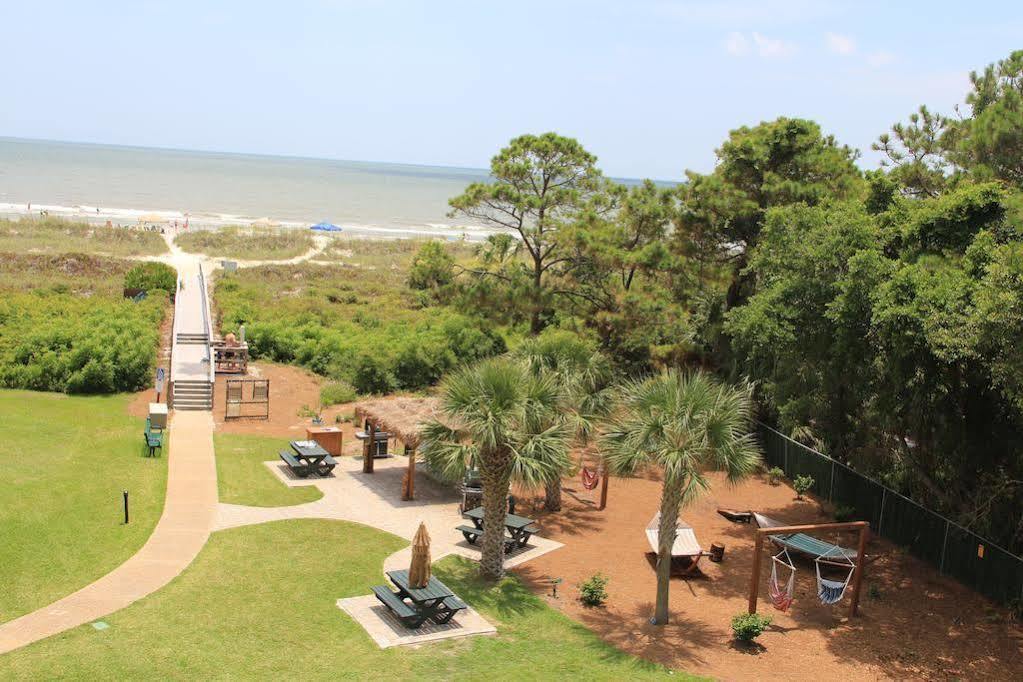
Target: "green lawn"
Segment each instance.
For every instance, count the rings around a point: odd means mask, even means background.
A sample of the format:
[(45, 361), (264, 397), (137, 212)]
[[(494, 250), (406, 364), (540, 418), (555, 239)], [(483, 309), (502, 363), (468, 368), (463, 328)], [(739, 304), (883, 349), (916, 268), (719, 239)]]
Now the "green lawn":
[(221, 502), (266, 507), (293, 505), (313, 501), (322, 497), (321, 491), (316, 486), (287, 487), (263, 464), (267, 461), (279, 461), (278, 452), (288, 448), (288, 440), (260, 436), (214, 433), (217, 468), (219, 498)]
[(498, 627), (498, 635), (430, 644), (417, 648), (379, 649), (359, 626), (335, 605), (338, 598), (368, 594), (370, 585), (380, 584), (382, 559), (406, 543), (398, 538), (364, 526), (324, 520), (278, 522), (217, 532), (187, 571), (163, 590), (103, 620), (111, 626), (101, 632), (87, 625), (0, 657), (0, 679), (388, 679), (546, 679), (569, 676), (575, 679), (614, 680), (667, 676), (667, 671), (624, 654), (602, 643), (595, 635), (544, 604), (513, 577), (489, 588), (474, 580), (475, 566), (462, 558), (447, 558), (437, 565), (436, 574)]
[[(162, 511), (166, 480), (166, 457), (143, 458), (142, 419), (129, 417), (126, 411), (130, 396), (80, 397), (16, 390), (0, 390), (0, 622), (6, 621), (66, 596), (108, 572), (136, 552), (148, 538)], [(123, 526), (122, 489), (130, 492), (131, 524)]]

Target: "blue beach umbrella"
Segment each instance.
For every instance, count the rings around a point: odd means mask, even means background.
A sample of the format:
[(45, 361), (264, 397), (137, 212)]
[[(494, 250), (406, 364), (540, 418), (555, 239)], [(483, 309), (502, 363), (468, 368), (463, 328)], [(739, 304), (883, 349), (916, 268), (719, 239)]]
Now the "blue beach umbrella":
[(311, 231), (312, 230), (327, 232), (341, 232), (342, 228), (328, 222), (320, 222), (310, 227)]

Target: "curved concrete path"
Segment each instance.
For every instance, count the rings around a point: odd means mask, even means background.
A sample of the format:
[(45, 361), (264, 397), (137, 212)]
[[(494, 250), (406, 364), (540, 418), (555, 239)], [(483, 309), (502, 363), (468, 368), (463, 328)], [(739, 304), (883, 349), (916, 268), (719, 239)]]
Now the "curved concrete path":
[(135, 555), (99, 580), (48, 606), (0, 625), (0, 654), (108, 615), (163, 587), (187, 567), (206, 543), (215, 521), (218, 501), (216, 471), (212, 439), (213, 420), (210, 412), (176, 412), (172, 415), (168, 453), (168, 480), (163, 514), (148, 541)]

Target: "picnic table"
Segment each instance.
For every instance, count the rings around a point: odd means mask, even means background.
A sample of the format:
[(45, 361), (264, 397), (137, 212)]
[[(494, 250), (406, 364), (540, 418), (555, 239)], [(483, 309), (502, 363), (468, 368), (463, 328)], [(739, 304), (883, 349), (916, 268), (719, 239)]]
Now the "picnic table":
[(314, 441), (307, 440), (305, 441), (290, 441), (292, 452), (286, 451), (280, 451), (279, 456), (297, 476), (304, 478), (314, 471), (321, 476), (328, 476), (336, 465), (336, 461), (324, 448)]
[(414, 588), (409, 583), (409, 570), (396, 570), (385, 573), (397, 589), (396, 593), (386, 586), (376, 586), (372, 588), (375, 595), (406, 627), (413, 629), (420, 628), (428, 619), (439, 625), (446, 624), (461, 610), (468, 607), (445, 584), (435, 577), (431, 577), (424, 588)]
[[(521, 548), (526, 546), (531, 535), (539, 531), (532, 519), (508, 513), (505, 517), (504, 523), (508, 536), (505, 540), (506, 551), (510, 551), (516, 547)], [(472, 520), (473, 527), (461, 526), (457, 528), (470, 544), (475, 544), (477, 538), (481, 536), (483, 531), (483, 525), (484, 511), (482, 507), (477, 507), (463, 513), (463, 517)]]

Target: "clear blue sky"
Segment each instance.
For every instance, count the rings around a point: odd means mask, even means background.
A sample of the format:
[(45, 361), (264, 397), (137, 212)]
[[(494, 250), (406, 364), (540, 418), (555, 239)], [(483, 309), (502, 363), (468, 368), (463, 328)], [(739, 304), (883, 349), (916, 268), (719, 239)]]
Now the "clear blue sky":
[(50, 2), (4, 2), (0, 10), (1, 135), (122, 144), (480, 167), (515, 134), (552, 130), (579, 138), (610, 175), (678, 179), (685, 168), (707, 171), (714, 165), (713, 152), (731, 128), (783, 115), (813, 118), (842, 141), (865, 151), (864, 166), (875, 166), (869, 143), (922, 102), (946, 112), (965, 95), (968, 73), (1023, 47), (1023, 4), (1016, 2), (830, 2), (822, 0), (627, 1), (614, 2), (291, 0), (286, 2), (142, 1)]

